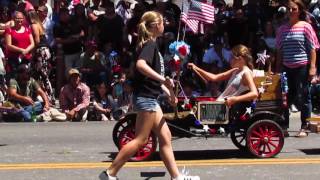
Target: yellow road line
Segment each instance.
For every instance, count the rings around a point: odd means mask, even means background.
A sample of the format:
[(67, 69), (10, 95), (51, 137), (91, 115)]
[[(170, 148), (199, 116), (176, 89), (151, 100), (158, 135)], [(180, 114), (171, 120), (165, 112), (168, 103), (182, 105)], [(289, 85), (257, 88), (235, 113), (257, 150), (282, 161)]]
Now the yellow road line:
[[(287, 164), (285, 165), (304, 164), (320, 164), (320, 158), (295, 158), (281, 159), (273, 158), (271, 159), (234, 159), (212, 160), (199, 160), (181, 161), (177, 161), (178, 166), (228, 166), (249, 165), (282, 165)], [(0, 164), (0, 170), (18, 170), (51, 169), (82, 169), (105, 168), (110, 166), (111, 162), (106, 162), (104, 163), (41, 163), (19, 164)], [(125, 167), (130, 168), (154, 167), (164, 166), (161, 161), (149, 161), (145, 162), (130, 162), (126, 163)]]

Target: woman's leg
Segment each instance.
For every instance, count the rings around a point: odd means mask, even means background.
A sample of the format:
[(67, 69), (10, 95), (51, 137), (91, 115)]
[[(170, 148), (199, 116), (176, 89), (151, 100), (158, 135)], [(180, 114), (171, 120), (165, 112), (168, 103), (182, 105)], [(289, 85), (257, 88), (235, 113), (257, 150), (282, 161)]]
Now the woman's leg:
[(116, 175), (122, 166), (127, 162), (129, 158), (135, 154), (147, 141), (150, 134), (151, 130), (154, 125), (155, 119), (157, 116), (157, 112), (149, 112), (145, 111), (143, 112), (138, 112), (136, 122), (136, 137), (122, 148), (111, 165), (108, 169), (108, 173), (112, 176), (116, 176)]
[(157, 112), (153, 128), (153, 131), (157, 136), (159, 140), (159, 147), (161, 159), (162, 159), (165, 165), (171, 176), (171, 177), (175, 178), (179, 175), (179, 171), (175, 161), (175, 158), (173, 152), (171, 141), (171, 133), (168, 126), (166, 122), (162, 117), (163, 116), (162, 111), (158, 112)]

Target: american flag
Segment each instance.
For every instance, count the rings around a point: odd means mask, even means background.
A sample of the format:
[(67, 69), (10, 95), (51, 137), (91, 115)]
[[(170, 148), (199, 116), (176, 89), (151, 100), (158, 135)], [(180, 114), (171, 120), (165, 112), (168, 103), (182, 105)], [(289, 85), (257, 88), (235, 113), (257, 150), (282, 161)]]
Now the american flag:
[(188, 18), (191, 19), (200, 20), (198, 21), (204, 22), (210, 24), (212, 24), (214, 20), (214, 6), (210, 5), (206, 3), (195, 0), (191, 0), (190, 8), (189, 9), (188, 14)]
[(181, 21), (185, 23), (194, 33), (197, 33), (199, 28), (199, 22), (207, 23), (208, 24), (212, 24), (214, 20), (214, 6), (211, 5), (203, 2), (201, 2), (198, 0), (190, 0), (186, 1), (183, 1), (181, 17)]
[(191, 29), (193, 33), (197, 33), (198, 32), (198, 28), (199, 22), (198, 20), (190, 19), (188, 17), (188, 12), (190, 7), (190, 3), (189, 1), (185, 1), (183, 0), (182, 10), (181, 14), (181, 18), (180, 16), (182, 22), (183, 22)]

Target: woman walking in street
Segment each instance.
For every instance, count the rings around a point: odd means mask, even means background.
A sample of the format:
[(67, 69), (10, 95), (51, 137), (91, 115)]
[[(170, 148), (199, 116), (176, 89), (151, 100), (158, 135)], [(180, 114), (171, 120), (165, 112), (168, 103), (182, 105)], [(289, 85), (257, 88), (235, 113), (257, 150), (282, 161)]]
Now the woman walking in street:
[[(305, 21), (306, 17), (306, 11), (305, 6), (301, 0), (290, 0), (288, 4), (289, 22), (281, 26), (278, 30), (276, 38), (277, 54), (277, 70), (279, 71), (281, 66), (281, 71), (286, 73), (288, 81), (289, 92), (288, 93), (288, 102), (289, 106), (295, 104), (301, 112), (301, 128), (296, 137), (303, 137), (307, 136), (306, 130), (307, 128), (307, 123), (306, 119), (311, 116), (310, 80), (316, 75), (316, 50), (320, 47), (315, 33), (311, 25)], [(289, 119), (289, 111), (286, 116), (286, 119)]]
[(187, 176), (179, 173), (175, 160), (171, 143), (171, 133), (166, 122), (163, 118), (163, 113), (157, 101), (157, 98), (163, 91), (170, 96), (170, 101), (173, 105), (177, 100), (173, 92), (173, 80), (164, 77), (164, 62), (157, 45), (156, 39), (162, 35), (164, 28), (162, 15), (157, 12), (149, 11), (142, 16), (138, 27), (138, 58), (135, 64), (134, 91), (134, 99), (133, 97), (134, 108), (137, 113), (136, 125), (135, 128), (136, 134), (135, 138), (123, 147), (118, 154), (112, 164), (105, 172), (107, 179), (112, 180), (117, 179), (116, 176), (120, 169), (126, 162), (132, 156), (147, 142), (150, 132), (153, 131), (157, 136), (159, 140), (159, 145), (160, 155), (172, 179), (173, 180), (199, 180), (199, 176)]

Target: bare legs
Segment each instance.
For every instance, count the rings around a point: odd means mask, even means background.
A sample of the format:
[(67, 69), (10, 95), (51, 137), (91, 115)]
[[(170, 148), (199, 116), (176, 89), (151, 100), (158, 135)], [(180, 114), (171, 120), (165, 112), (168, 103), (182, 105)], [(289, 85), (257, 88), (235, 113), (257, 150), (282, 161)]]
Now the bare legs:
[(147, 142), (151, 130), (158, 136), (159, 142), (160, 155), (163, 161), (171, 176), (172, 177), (178, 177), (179, 173), (175, 160), (172, 148), (171, 141), (171, 133), (168, 126), (165, 121), (162, 117), (163, 115), (161, 109), (160, 109), (155, 112), (139, 112), (137, 116), (136, 125), (136, 135), (135, 139), (131, 141), (122, 148), (116, 157), (112, 164), (108, 169), (108, 171), (111, 176), (115, 176), (121, 168), (129, 159), (132, 156)]
[(157, 120), (154, 124), (153, 131), (157, 136), (159, 141), (159, 146), (160, 156), (166, 167), (170, 175), (174, 178), (178, 176), (179, 175), (179, 171), (175, 161), (175, 158), (173, 152), (171, 141), (171, 133), (167, 124), (165, 120), (163, 119), (162, 118), (162, 110), (161, 112), (161, 118), (157, 118)]

